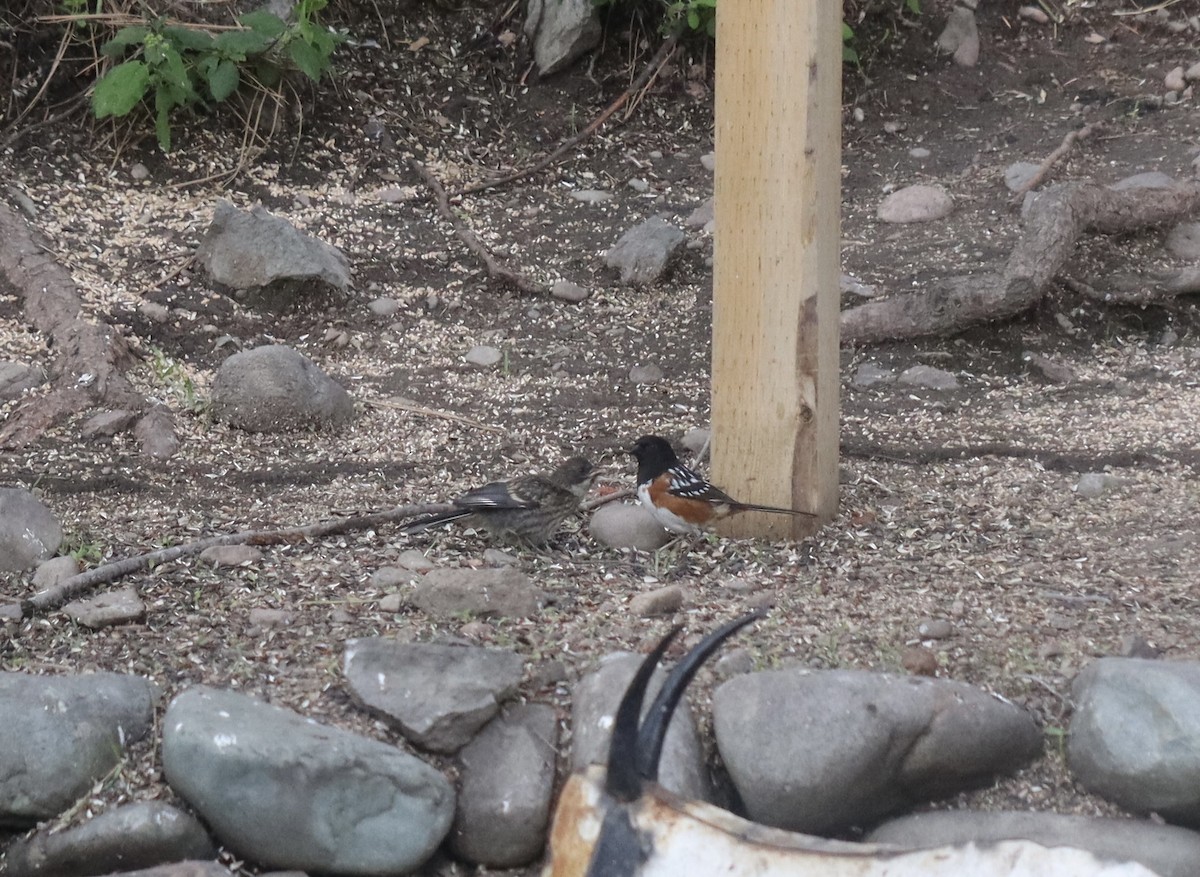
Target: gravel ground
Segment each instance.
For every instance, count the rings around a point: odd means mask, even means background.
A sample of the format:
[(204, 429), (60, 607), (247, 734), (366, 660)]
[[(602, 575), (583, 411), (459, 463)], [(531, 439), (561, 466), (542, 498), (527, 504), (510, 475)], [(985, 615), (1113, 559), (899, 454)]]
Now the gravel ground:
[[(514, 50), (473, 41), (486, 13), (417, 10), (395, 25), (391, 49), (355, 49), (346, 61), (337, 106), (321, 106), (279, 156), (269, 150), (233, 176), (241, 133), (219, 125), (178, 134), (179, 151), (164, 159), (148, 140), (117, 150), (111, 138), (65, 126), (0, 159), (0, 169), (39, 206), (36, 222), (81, 286), (89, 313), (125, 327), (143, 360), (132, 374), (137, 389), (172, 406), (183, 450), (164, 466), (142, 460), (130, 435), (85, 443), (74, 423), (58, 426), (32, 447), (0, 456), (0, 482), (37, 488), (63, 522), (72, 549), (92, 563), (242, 528), (285, 526), (448, 497), (474, 484), (583, 453), (604, 464), (606, 484), (630, 487), (633, 468), (620, 452), (645, 431), (676, 437), (707, 420), (711, 240), (699, 231), (669, 279), (651, 290), (622, 289), (599, 268), (599, 253), (642, 217), (665, 211), (681, 220), (712, 191), (699, 157), (711, 149), (711, 73), (701, 52), (673, 64), (625, 123), (605, 130), (556, 171), (461, 202), (462, 214), (485, 242), (541, 281), (569, 278), (594, 290), (581, 305), (518, 296), (489, 287), (406, 167), (362, 134), (367, 119), (382, 121), (403, 153), (414, 152), (451, 188), (492, 168), (521, 166), (590, 118), (631, 76), (612, 46), (594, 73), (525, 86)], [(844, 351), (841, 513), (810, 540), (770, 544), (716, 539), (647, 556), (620, 554), (592, 543), (583, 521), (546, 554), (520, 553), (519, 563), (553, 599), (538, 619), (436, 624), (413, 610), (384, 613), (370, 575), (415, 544), (440, 565), (478, 564), (489, 543), (467, 532), (404, 539), (390, 529), (269, 549), (260, 563), (230, 571), (183, 559), (128, 578), (150, 607), (144, 623), (88, 632), (54, 612), (5, 629), (0, 668), (52, 673), (107, 669), (149, 675), (169, 696), (196, 682), (234, 687), (355, 731), (404, 745), (350, 702), (340, 679), (342, 641), (355, 636), (458, 637), (515, 648), (531, 662), (521, 696), (569, 708), (569, 684), (613, 648), (644, 649), (673, 619), (632, 619), (624, 609), (632, 595), (670, 583), (686, 588), (682, 649), (718, 623), (755, 606), (772, 606), (769, 617), (738, 638), (757, 664), (904, 670), (905, 652), (920, 644), (937, 657), (938, 675), (979, 685), (1033, 710), (1046, 726), (1048, 757), (1024, 772), (947, 806), (1028, 807), (1087, 813), (1116, 812), (1071, 783), (1059, 754), (1072, 675), (1091, 658), (1151, 646), (1173, 659), (1200, 657), (1200, 487), (1200, 323), (1193, 300), (1157, 308), (1109, 310), (1058, 291), (1032, 315), (955, 338)], [(1070, 58), (1093, 23), (1050, 32), (1006, 30), (1000, 15), (983, 19), (995, 49), (974, 72), (933, 60), (928, 32), (916, 31), (872, 81), (847, 81), (845, 271), (893, 289), (1004, 255), (1018, 228), (996, 174), (1011, 160), (1041, 158), (1060, 141), (1071, 107), (1070, 76), (1102, 83), (1119, 98), (1144, 88), (1146, 59), (1167, 65), (1183, 39), (1152, 28), (1080, 70)], [(218, 198), (264, 205), (345, 250), (357, 270), (354, 298), (281, 316), (260, 314), (213, 290), (186, 264)], [(234, 349), (277, 340), (300, 349), (350, 388), (363, 409), (353, 426), (337, 434), (245, 435), (210, 421), (202, 406), (217, 364)], [(1063, 177), (1109, 181), (1144, 168), (1136, 156), (1157, 155), (1178, 174), (1198, 115), (1187, 107), (1135, 118), (1063, 168)], [(947, 184), (961, 204), (953, 226), (889, 229), (872, 219), (884, 183)], [(169, 798), (154, 748), (144, 743), (73, 819), (130, 799)], [(958, 391), (853, 386), (855, 368), (868, 361), (899, 370), (923, 362), (957, 374)], [(44, 340), (25, 329), (16, 296), (0, 292), (0, 358), (49, 363)], [(1072, 383), (1050, 386), (1025, 365), (1025, 351), (1048, 354), (1076, 371)], [(1086, 471), (1111, 471), (1121, 482), (1097, 500), (1077, 497), (1072, 486)], [(259, 631), (247, 618), (259, 606), (294, 611), (290, 627)], [(466, 366), (464, 353), (485, 342), (506, 352), (499, 369)], [(1088, 248), (1089, 267), (1124, 258), (1142, 240)], [(1011, 96), (1034, 73), (1052, 85), (1041, 104)], [(951, 621), (951, 636), (922, 643), (917, 629), (928, 618)], [(632, 384), (629, 368), (653, 362), (666, 374), (658, 384)], [(401, 303), (393, 317), (374, 318), (364, 304), (381, 295)], [(0, 599), (29, 596), (26, 579), (0, 579)], [(934, 152), (920, 167), (897, 166), (916, 141)], [(572, 190), (608, 188), (611, 201), (581, 205)], [(961, 103), (972, 101), (971, 131), (1008, 133), (962, 137)], [(705, 670), (693, 691), (700, 710), (715, 678)], [(904, 117), (904, 137), (882, 133), (881, 119)], [(171, 308), (166, 322), (147, 315), (146, 301)], [(633, 177), (650, 182), (646, 195), (624, 185)], [(136, 162), (150, 171), (145, 182), (129, 177)]]

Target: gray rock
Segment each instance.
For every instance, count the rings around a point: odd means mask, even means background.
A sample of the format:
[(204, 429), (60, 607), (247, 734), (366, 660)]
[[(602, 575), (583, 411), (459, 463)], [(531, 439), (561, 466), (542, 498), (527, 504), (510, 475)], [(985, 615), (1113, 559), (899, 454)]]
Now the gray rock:
[(396, 299), (388, 297), (379, 297), (369, 302), (367, 307), (375, 316), (382, 317), (389, 317), (395, 314), (399, 310), (400, 304)]
[(1078, 496), (1091, 499), (1099, 497), (1122, 485), (1122, 481), (1119, 477), (1106, 473), (1089, 472), (1081, 475), (1075, 486), (1075, 491)]
[(715, 200), (710, 196), (707, 200), (693, 210), (684, 221), (684, 225), (690, 228), (705, 228), (715, 221)]
[(510, 868), (528, 864), (540, 855), (545, 842), (555, 776), (558, 724), (555, 708), (542, 704), (516, 705), (490, 722), (460, 753), (460, 788), (457, 811), (449, 843), (454, 854), (470, 862), (496, 868)]
[(1030, 162), (1020, 161), (1009, 165), (1004, 172), (1004, 181), (1007, 188), (1014, 192), (1023, 188), (1040, 170), (1040, 164)]
[(564, 280), (558, 280), (551, 287), (550, 292), (553, 297), (561, 300), (576, 303), (586, 300), (590, 294), (590, 290), (578, 284)]
[(1200, 673), (1200, 662), (1179, 662), (1113, 657), (1096, 660), (1079, 673), (1072, 685), (1072, 699), (1075, 704), (1067, 750), (1069, 768), (1084, 786), (1136, 813), (1156, 812), (1171, 822), (1200, 828)]
[(931, 150), (924, 147), (913, 147), (908, 150), (910, 157), (917, 159), (925, 159), (931, 156)]
[(15, 572), (25, 570), (56, 554), (62, 543), (63, 536), (60, 524), (48, 508), (33, 494), (23, 488), (0, 487), (0, 572)]
[(1182, 66), (1178, 66), (1171, 69), (1164, 77), (1163, 83), (1165, 90), (1178, 92), (1183, 90), (1186, 86), (1185, 70)]
[(948, 371), (925, 365), (917, 365), (907, 369), (900, 374), (897, 380), (902, 385), (943, 391), (957, 389), (959, 384), (955, 376)]
[(76, 623), (88, 628), (95, 629), (134, 622), (144, 617), (146, 612), (146, 606), (133, 587), (123, 587), (87, 598), (70, 602), (63, 606), (62, 611)]
[(80, 569), (78, 560), (70, 555), (63, 555), (43, 562), (37, 567), (32, 578), (32, 584), (39, 590), (53, 586), (66, 579), (78, 574)]
[(1113, 190), (1143, 189), (1150, 188), (1172, 188), (1175, 184), (1174, 179), (1168, 175), (1159, 171), (1149, 171), (1132, 175), (1110, 185), (1109, 188)]
[(682, 608), (684, 600), (684, 591), (679, 585), (670, 585), (652, 591), (638, 594), (631, 599), (628, 605), (628, 612), (636, 617), (651, 617), (672, 614)]
[(68, 874), (83, 877), (121, 872), (189, 859), (209, 859), (217, 857), (217, 849), (201, 824), (193, 817), (165, 803), (150, 801), (129, 804), (106, 811), (77, 826), (53, 833), (43, 830), (27, 838), (19, 839), (8, 847), (5, 857), (6, 874)]
[(0, 363), (0, 400), (7, 400), (19, 398), (25, 390), (32, 389), (41, 385), (47, 380), (45, 372), (39, 367), (30, 366), (17, 362), (5, 361)]
[(602, 31), (594, 3), (590, 0), (527, 0), (524, 30), (526, 37), (533, 42), (535, 62), (541, 75), (549, 75), (564, 69), (584, 54), (599, 45)]
[(605, 253), (604, 260), (606, 266), (618, 272), (622, 283), (641, 285), (653, 283), (665, 274), (672, 260), (685, 244), (685, 236), (683, 232), (660, 217), (652, 217), (624, 233), (616, 244)]
[(82, 425), (80, 431), (83, 437), (89, 439), (104, 436), (112, 436), (127, 430), (138, 420), (139, 412), (127, 410), (106, 410), (89, 417)]
[[(606, 762), (614, 714), (619, 702), (644, 656), (623, 652), (605, 655), (596, 670), (581, 678), (572, 689), (572, 733), (570, 753), (571, 771), (578, 771), (589, 765)], [(667, 789), (690, 799), (711, 800), (711, 793), (704, 755), (690, 707), (683, 701), (679, 706), (668, 728), (660, 766), (659, 782)], [(643, 706), (643, 716), (666, 677), (665, 670), (658, 668), (652, 678)]]
[(134, 428), (134, 434), (142, 448), (143, 453), (156, 460), (166, 460), (173, 456), (178, 450), (180, 443), (175, 431), (172, 417), (164, 405), (155, 405), (140, 418)]
[(918, 849), (946, 845), (961, 845), (972, 842), (983, 845), (1005, 840), (1029, 840), (1047, 847), (1071, 847), (1090, 851), (1100, 859), (1114, 862), (1137, 861), (1162, 877), (1193, 877), (1200, 858), (1200, 836), (1182, 828), (1158, 825), (1148, 821), (1017, 811), (974, 812), (957, 810), (924, 813), (902, 817), (885, 823), (869, 833), (865, 841), (891, 844), (907, 849)]
[(917, 632), (919, 637), (923, 639), (939, 640), (951, 637), (954, 633), (954, 627), (952, 623), (945, 619), (924, 619), (918, 623)]
[(877, 211), (878, 218), (884, 222), (893, 223), (927, 222), (944, 218), (953, 211), (953, 200), (947, 191), (940, 186), (920, 185), (913, 185), (892, 192), (881, 203)]
[(396, 559), (397, 565), (405, 570), (420, 573), (426, 573), (436, 568), (437, 564), (423, 551), (416, 549), (408, 549), (401, 552)]
[(401, 611), (405, 604), (404, 598), (399, 594), (388, 594), (379, 599), (378, 605), (380, 612), (397, 613)]
[(1034, 370), (1049, 382), (1057, 384), (1067, 384), (1075, 382), (1077, 377), (1073, 369), (1066, 365), (1050, 358), (1036, 353), (1025, 353), (1023, 358), (1030, 366)]
[(628, 179), (627, 186), (640, 194), (644, 194), (648, 192), (650, 188), (650, 184), (647, 180), (637, 177)]
[(434, 570), (426, 574), (417, 585), (411, 597), (412, 605), (434, 618), (443, 619), (460, 618), (464, 615), (476, 618), (496, 617), (525, 618), (536, 615), (545, 598), (527, 575), (519, 570), (509, 567), (477, 569), (451, 568)]
[(121, 759), (125, 744), (142, 739), (151, 728), (156, 691), (152, 684), (139, 677), (111, 673), (59, 676), (33, 676), (15, 673), (0, 673), (0, 716), (4, 717), (4, 732), (0, 734), (0, 826), (23, 828), (62, 813)]
[(486, 345), (478, 345), (471, 348), (467, 353), (464, 358), (467, 363), (481, 368), (490, 368), (498, 365), (505, 359), (502, 351), (494, 347)]
[(261, 631), (275, 628), (286, 627), (292, 624), (295, 618), (295, 613), (285, 609), (262, 607), (251, 608), (248, 614), (248, 621), (253, 628)]
[(592, 189), (584, 189), (570, 192), (569, 197), (577, 201), (588, 204), (602, 203), (613, 198), (612, 193), (604, 190)]
[(682, 437), (680, 443), (683, 447), (693, 454), (698, 454), (711, 442), (711, 429), (700, 427), (692, 427), (687, 430)]
[(961, 66), (972, 67), (977, 63), (979, 54), (979, 39), (977, 25), (973, 10), (964, 6), (955, 6), (949, 14), (944, 28), (937, 41), (938, 48), (953, 55), (954, 61)]
[(495, 567), (503, 567), (512, 566), (518, 563), (518, 558), (506, 551), (495, 548), (486, 548), (481, 556), (485, 564)]
[(448, 832), (454, 811), (454, 791), (441, 773), (395, 747), (308, 719), (296, 713), (234, 692), (199, 686), (184, 691), (170, 703), (163, 721), (162, 760), (167, 782), (199, 813), (225, 847), (263, 867), (346, 874), (407, 873), (427, 861)]
[(823, 833), (866, 823), (914, 803), (951, 795), (987, 782), (1028, 762), (1040, 752), (1042, 737), (1031, 715), (968, 685), (953, 681), (850, 670), (817, 671), (790, 669), (738, 676), (722, 684), (713, 694), (714, 729), (721, 756), (753, 820), (796, 831)]
[(613, 502), (600, 507), (591, 515), (588, 525), (589, 532), (596, 541), (613, 548), (631, 548), (644, 551), (654, 551), (670, 542), (671, 536), (640, 504)]
[(250, 290), (273, 286), (284, 299), (294, 298), (296, 293), (317, 283), (343, 292), (350, 286), (350, 263), (338, 249), (297, 229), (285, 219), (273, 215), (259, 204), (245, 212), (222, 200), (215, 208), (212, 222), (197, 251), (197, 259), (216, 283), (237, 290)]
[(842, 273), (839, 278), (839, 292), (857, 296), (861, 298), (872, 298), (876, 296), (878, 291), (874, 285), (866, 283), (848, 274)]
[(416, 581), (418, 577), (413, 571), (392, 566), (378, 568), (370, 577), (370, 587), (380, 590), (392, 589), (409, 585)]
[(664, 377), (664, 372), (658, 365), (652, 363), (633, 366), (630, 370), (629, 377), (630, 381), (636, 384), (652, 384), (661, 381)]
[(406, 738), (431, 751), (449, 753), (458, 751), (498, 712), (500, 702), (512, 696), (520, 683), (524, 662), (520, 656), (511, 651), (470, 646), (398, 642), (389, 638), (376, 637), (348, 640), (344, 654), (344, 673), (349, 691), (356, 700), (400, 730)]
[(190, 860), (134, 871), (121, 873), (120, 877), (236, 877), (233, 873), (216, 861), (200, 861)]
[(881, 367), (877, 364), (868, 362), (859, 365), (852, 380), (854, 386), (866, 388), (883, 384), (889, 384), (895, 382), (896, 376), (894, 371)]
[(212, 390), (212, 412), (216, 418), (238, 428), (254, 432), (279, 432), (304, 429), (337, 427), (354, 417), (353, 401), (345, 389), (329, 377), (307, 357), (284, 345), (268, 345), (233, 354), (226, 359), (217, 371)]
[(199, 553), (199, 560), (218, 568), (225, 567), (234, 567), (256, 563), (262, 559), (263, 555), (262, 550), (254, 546), (245, 544), (211, 546)]
[(1195, 261), (1200, 259), (1200, 222), (1183, 222), (1174, 226), (1168, 234), (1165, 244), (1167, 250), (1175, 257)]

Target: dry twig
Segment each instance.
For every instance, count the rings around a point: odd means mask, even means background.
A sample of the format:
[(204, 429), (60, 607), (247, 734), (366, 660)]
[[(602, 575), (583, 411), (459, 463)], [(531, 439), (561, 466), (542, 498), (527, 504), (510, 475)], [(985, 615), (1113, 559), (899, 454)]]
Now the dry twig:
[(1086, 139), (1096, 132), (1100, 123), (1090, 123), (1082, 128), (1069, 132), (1063, 139), (1059, 146), (1046, 157), (1032, 177), (1015, 190), (1010, 202), (1014, 206), (1019, 205), (1023, 199), (1025, 194), (1035, 188), (1043, 182), (1053, 166), (1069, 152), (1075, 143)]
[[(94, 587), (181, 557), (196, 555), (210, 547), (242, 544), (257, 545), (285, 544), (364, 530), (414, 516), (441, 513), (455, 508), (452, 504), (435, 503), (400, 506), (382, 512), (273, 530), (250, 530), (203, 539), (126, 558), (102, 565), (66, 579), (22, 601), (15, 607), (23, 619), (36, 613), (53, 609)], [(11, 606), (0, 606), (0, 617), (11, 617), (16, 614)]]
[(434, 194), (441, 214), (452, 224), (456, 235), (477, 258), (483, 263), (490, 278), (497, 280), (528, 294), (546, 295), (550, 292), (547, 287), (523, 275), (502, 266), (461, 218), (452, 210), (447, 193), (439, 181), (421, 162), (414, 158), (409, 160), (412, 167)]

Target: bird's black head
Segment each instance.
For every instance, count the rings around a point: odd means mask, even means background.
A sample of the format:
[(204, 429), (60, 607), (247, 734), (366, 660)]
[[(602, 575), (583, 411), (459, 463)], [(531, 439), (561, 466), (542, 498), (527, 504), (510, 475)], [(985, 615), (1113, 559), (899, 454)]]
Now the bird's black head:
[(656, 477), (678, 463), (678, 458), (670, 444), (667, 440), (659, 436), (651, 435), (646, 435), (639, 438), (628, 452), (638, 460), (638, 482), (643, 483)]

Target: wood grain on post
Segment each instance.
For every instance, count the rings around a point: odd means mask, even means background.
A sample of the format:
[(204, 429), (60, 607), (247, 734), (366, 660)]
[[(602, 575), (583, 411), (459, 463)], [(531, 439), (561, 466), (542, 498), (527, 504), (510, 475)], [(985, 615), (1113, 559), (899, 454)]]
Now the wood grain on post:
[[(841, 4), (838, 0), (725, 0), (719, 7), (717, 28), (715, 222), (712, 395), (713, 457), (712, 480), (739, 500), (813, 511), (827, 522), (837, 511), (839, 355)], [(818, 524), (814, 519), (747, 513), (726, 521), (721, 531), (727, 535), (778, 537), (808, 535)]]

